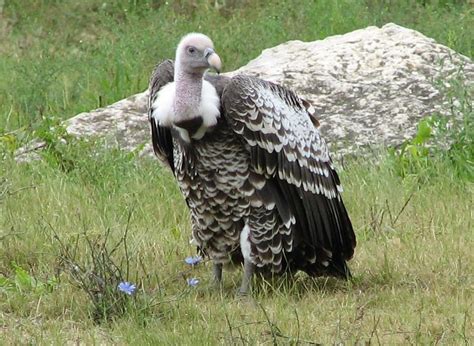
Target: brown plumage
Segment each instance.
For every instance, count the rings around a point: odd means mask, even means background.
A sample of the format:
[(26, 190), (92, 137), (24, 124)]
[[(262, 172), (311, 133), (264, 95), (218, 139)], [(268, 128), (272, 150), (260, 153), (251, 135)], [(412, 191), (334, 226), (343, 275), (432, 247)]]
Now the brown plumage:
[(149, 114), (154, 152), (169, 164), (190, 210), (193, 227), (193, 237), (200, 249), (214, 261), (216, 279), (220, 281), (222, 264), (232, 261), (244, 263), (244, 275), (240, 293), (247, 293), (249, 280), (254, 271), (278, 273), (301, 270), (313, 276), (328, 275), (346, 278), (351, 274), (345, 262), (353, 256), (356, 241), (353, 228), (340, 194), (342, 190), (338, 176), (331, 162), (327, 146), (319, 132), (313, 110), (309, 103), (284, 87), (249, 76), (240, 75), (230, 78), (203, 74), (208, 67), (220, 68), (220, 62), (209, 39), (202, 34), (190, 34), (181, 41), (177, 51), (177, 67), (169, 59), (156, 67), (150, 80)]

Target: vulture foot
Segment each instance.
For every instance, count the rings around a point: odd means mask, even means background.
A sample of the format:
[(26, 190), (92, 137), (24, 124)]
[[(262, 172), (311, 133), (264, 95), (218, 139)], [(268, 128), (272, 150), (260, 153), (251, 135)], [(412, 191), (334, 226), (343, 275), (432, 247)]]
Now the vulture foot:
[(221, 288), (222, 286), (222, 278), (223, 264), (221, 263), (214, 263), (213, 266), (213, 285), (217, 288)]
[(247, 259), (244, 260), (244, 265), (242, 281), (241, 286), (237, 293), (240, 296), (245, 296), (249, 294), (250, 285), (251, 283), (252, 277), (255, 271), (255, 265), (252, 263)]

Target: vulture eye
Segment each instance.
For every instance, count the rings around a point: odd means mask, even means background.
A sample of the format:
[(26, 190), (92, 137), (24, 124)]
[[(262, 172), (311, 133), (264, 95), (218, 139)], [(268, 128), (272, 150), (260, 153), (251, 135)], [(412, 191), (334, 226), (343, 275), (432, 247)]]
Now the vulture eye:
[(188, 50), (189, 55), (190, 54), (194, 54), (196, 52), (196, 48), (192, 47), (189, 47)]

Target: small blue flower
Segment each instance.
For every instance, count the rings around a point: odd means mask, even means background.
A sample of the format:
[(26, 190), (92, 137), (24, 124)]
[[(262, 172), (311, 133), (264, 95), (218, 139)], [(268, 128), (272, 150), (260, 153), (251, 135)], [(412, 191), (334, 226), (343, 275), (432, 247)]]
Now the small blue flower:
[(194, 266), (198, 264), (202, 261), (202, 257), (200, 256), (191, 256), (184, 259), (185, 263), (190, 264), (188, 265)]
[(187, 281), (188, 286), (195, 287), (199, 284), (200, 280), (196, 278), (188, 278)]
[(127, 282), (122, 282), (117, 286), (118, 290), (129, 295), (131, 295), (135, 292), (136, 288), (136, 287), (133, 283)]

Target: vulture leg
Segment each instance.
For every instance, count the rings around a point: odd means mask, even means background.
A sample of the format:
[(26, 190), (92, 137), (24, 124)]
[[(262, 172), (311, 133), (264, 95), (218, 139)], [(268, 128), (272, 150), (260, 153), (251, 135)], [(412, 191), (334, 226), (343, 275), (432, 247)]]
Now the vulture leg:
[(220, 286), (222, 283), (222, 274), (223, 264), (221, 263), (214, 263), (213, 266), (213, 279), (216, 286)]
[(244, 267), (242, 281), (241, 286), (238, 292), (238, 295), (242, 295), (243, 296), (248, 294), (252, 277), (255, 271), (255, 265), (249, 260), (251, 259), (244, 259)]

